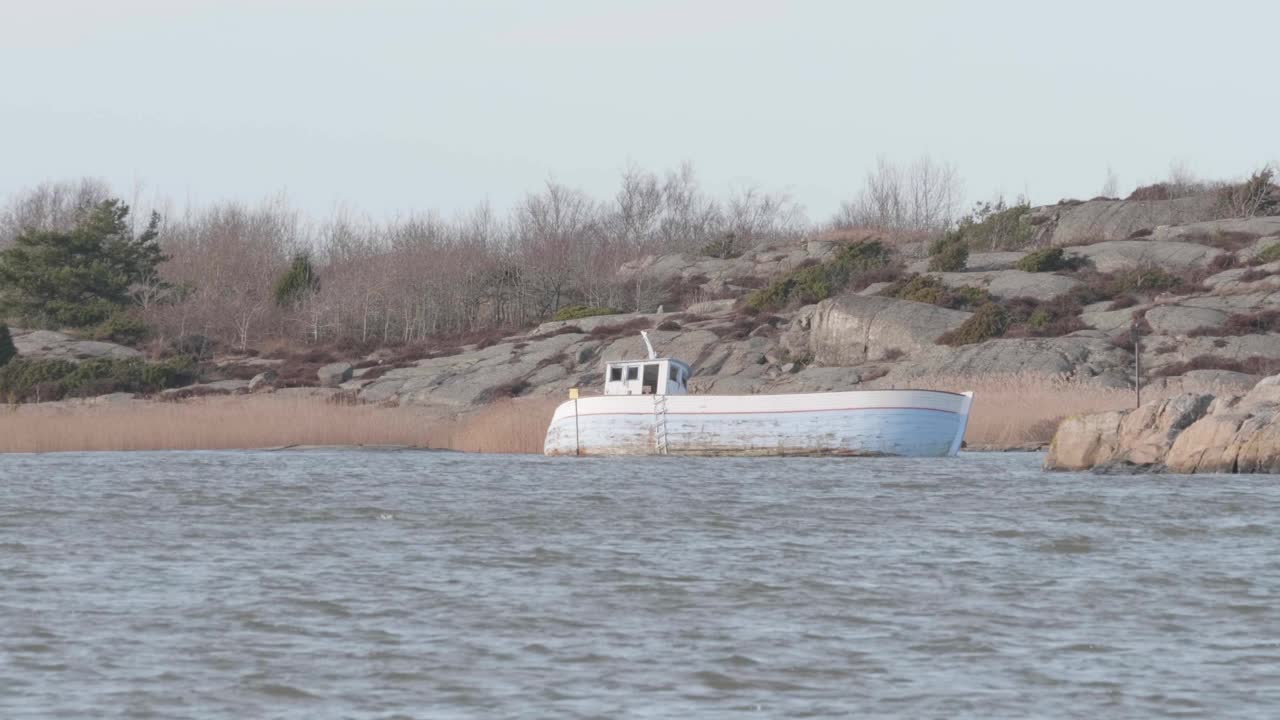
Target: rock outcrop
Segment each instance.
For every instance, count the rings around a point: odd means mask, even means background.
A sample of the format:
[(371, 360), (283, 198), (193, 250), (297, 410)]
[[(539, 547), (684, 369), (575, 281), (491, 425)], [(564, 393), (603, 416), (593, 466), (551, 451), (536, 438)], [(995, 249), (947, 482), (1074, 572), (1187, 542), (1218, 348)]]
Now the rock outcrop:
[(949, 287), (954, 288), (969, 286), (986, 289), (990, 294), (998, 298), (1029, 297), (1043, 301), (1052, 299), (1068, 292), (1080, 284), (1078, 280), (1066, 276), (1047, 273), (1032, 273), (1014, 269), (1009, 270), (938, 273), (931, 273)]
[(1153, 229), (1163, 225), (1175, 225), (1200, 221), (1220, 216), (1219, 200), (1215, 193), (1168, 200), (1139, 201), (1135, 200), (1094, 200), (1086, 202), (1067, 202), (1036, 208), (1031, 213), (1030, 222), (1038, 227), (1038, 244), (1069, 245), (1101, 241), (1126, 239), (1140, 231)]
[(352, 378), (353, 371), (353, 367), (350, 363), (340, 362), (325, 365), (317, 370), (317, 376), (322, 387), (336, 387)]
[(46, 330), (28, 330), (11, 329), (12, 339), (20, 357), (78, 362), (96, 359), (123, 359), (140, 358), (144, 355), (138, 350), (113, 343), (78, 339), (63, 333)]
[(1177, 473), (1280, 473), (1280, 376), (1273, 376), (1260, 381), (1253, 389), (1242, 395), (1227, 394), (1219, 395), (1188, 393), (1149, 402), (1136, 409), (1069, 418), (1060, 424), (1045, 461), (1047, 470), (1078, 470), (1121, 467), (1135, 469), (1160, 469)]
[(915, 354), (935, 349), (938, 337), (958, 327), (970, 317), (971, 313), (947, 309), (928, 304), (881, 297), (848, 296), (825, 301), (817, 305), (810, 318), (801, 321), (800, 330), (807, 330), (807, 349), (814, 361), (822, 365), (855, 366), (871, 360)]
[(278, 376), (277, 372), (271, 368), (254, 376), (249, 382), (247, 389), (250, 393), (265, 392), (274, 389), (274, 385), (277, 380)]
[(1118, 240), (1083, 246), (1065, 248), (1070, 254), (1088, 259), (1099, 272), (1116, 272), (1149, 267), (1157, 267), (1167, 271), (1176, 272), (1206, 267), (1224, 251), (1213, 247), (1187, 242), (1139, 240)]
[(907, 363), (900, 363), (891, 369), (885, 380), (898, 385), (907, 384), (913, 379), (943, 376), (960, 377), (1021, 376), (1026, 378), (1071, 379), (1108, 387), (1129, 387), (1130, 381), (1125, 368), (1131, 361), (1124, 352), (1103, 338), (1075, 335), (1056, 338), (997, 339), (978, 344), (964, 345), (956, 347), (936, 346)]

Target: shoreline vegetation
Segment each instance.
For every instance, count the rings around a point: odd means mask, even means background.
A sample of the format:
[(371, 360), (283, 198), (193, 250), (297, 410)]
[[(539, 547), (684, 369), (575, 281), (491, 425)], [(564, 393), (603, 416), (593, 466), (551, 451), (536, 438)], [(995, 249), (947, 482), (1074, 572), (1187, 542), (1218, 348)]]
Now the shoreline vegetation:
[[(544, 434), (553, 411), (564, 398), (544, 396), (499, 401), (469, 413), (452, 416), (432, 414), (420, 408), (338, 404), (319, 398), (284, 398), (268, 395), (199, 398), (178, 402), (135, 400), (116, 403), (72, 402), (0, 406), (0, 452), (258, 449), (297, 446), (392, 446), (491, 453), (541, 453)], [(1131, 408), (1135, 399), (1132, 391), (1093, 386), (1071, 381), (1049, 382), (1033, 377), (1007, 377), (978, 380), (939, 378), (912, 385), (921, 389), (975, 390), (975, 398), (965, 444), (972, 450), (1020, 450), (1046, 446), (1059, 422), (1065, 417)], [(1144, 392), (1144, 401), (1178, 393)]]
[(552, 182), (502, 215), (486, 207), (449, 221), (428, 213), (381, 223), (341, 217), (313, 224), (282, 201), (138, 214), (98, 181), (44, 184), (0, 204), (0, 403), (0, 452), (281, 448), (293, 446), (397, 446), (503, 453), (539, 453), (551, 412), (571, 387), (594, 392), (601, 362), (639, 353), (637, 331), (650, 328), (663, 348), (695, 365), (692, 391), (731, 395), (912, 387), (977, 393), (965, 442), (971, 450), (1044, 447), (1063, 418), (1132, 408), (1136, 381), (1146, 399), (1218, 385), (1249, 386), (1280, 368), (1280, 314), (1269, 306), (1280, 281), (1280, 189), (1272, 166), (1233, 181), (1201, 181), (1180, 172), (1120, 199), (1113, 188), (1094, 198), (1033, 207), (1027, 199), (982, 201), (964, 213), (955, 169), (924, 159), (905, 167), (883, 162), (835, 217), (816, 223), (786, 196), (750, 189), (719, 200), (702, 191), (690, 166), (664, 175), (629, 169), (615, 198), (601, 200)]

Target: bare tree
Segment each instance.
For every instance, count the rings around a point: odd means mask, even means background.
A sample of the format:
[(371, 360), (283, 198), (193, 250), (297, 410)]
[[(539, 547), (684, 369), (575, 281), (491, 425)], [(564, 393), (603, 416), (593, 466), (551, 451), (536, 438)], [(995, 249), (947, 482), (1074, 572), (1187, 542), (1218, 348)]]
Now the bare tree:
[(0, 212), (0, 248), (7, 247), (18, 233), (27, 230), (69, 230), (87, 209), (111, 197), (110, 188), (104, 181), (92, 178), (83, 178), (75, 181), (63, 182), (47, 182), (20, 193), (9, 201)]
[(963, 201), (963, 187), (955, 168), (948, 164), (938, 164), (927, 156), (923, 156), (904, 168), (894, 165), (883, 157), (878, 159), (876, 169), (868, 173), (862, 190), (853, 200), (845, 202), (832, 220), (832, 225), (837, 228), (871, 227), (898, 230), (936, 230), (948, 227), (955, 221)]
[(1112, 168), (1108, 166), (1105, 180), (1100, 190), (1099, 195), (1105, 198), (1114, 198), (1118, 196), (1118, 192), (1119, 180)]

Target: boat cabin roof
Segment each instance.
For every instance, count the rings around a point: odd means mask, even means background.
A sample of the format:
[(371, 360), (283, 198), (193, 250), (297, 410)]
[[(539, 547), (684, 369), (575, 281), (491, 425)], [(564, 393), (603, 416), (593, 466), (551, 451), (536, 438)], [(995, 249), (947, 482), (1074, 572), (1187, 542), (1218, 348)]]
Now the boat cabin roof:
[(651, 363), (668, 363), (687, 370), (691, 367), (686, 363), (680, 360), (673, 358), (654, 358), (650, 359), (606, 361), (606, 367), (635, 365), (639, 366)]

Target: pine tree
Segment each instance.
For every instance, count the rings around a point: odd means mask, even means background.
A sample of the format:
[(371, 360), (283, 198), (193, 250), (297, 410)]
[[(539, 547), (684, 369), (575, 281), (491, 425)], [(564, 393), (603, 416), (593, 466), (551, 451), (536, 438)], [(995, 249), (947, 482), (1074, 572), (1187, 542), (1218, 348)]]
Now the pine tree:
[(27, 229), (18, 234), (12, 247), (0, 252), (0, 314), (18, 318), (26, 325), (45, 327), (84, 327), (99, 323), (130, 303), (129, 290), (133, 285), (157, 280), (158, 265), (166, 259), (158, 244), (159, 215), (153, 214), (143, 234), (134, 236), (128, 224), (129, 207), (116, 199), (101, 202), (89, 209), (70, 231)]
[(277, 305), (284, 307), (290, 307), (295, 306), (310, 295), (319, 291), (320, 281), (312, 265), (309, 253), (301, 252), (294, 255), (289, 269), (276, 281), (273, 293)]
[(6, 325), (0, 323), (0, 366), (3, 366), (17, 355), (17, 351), (12, 339), (9, 329)]

